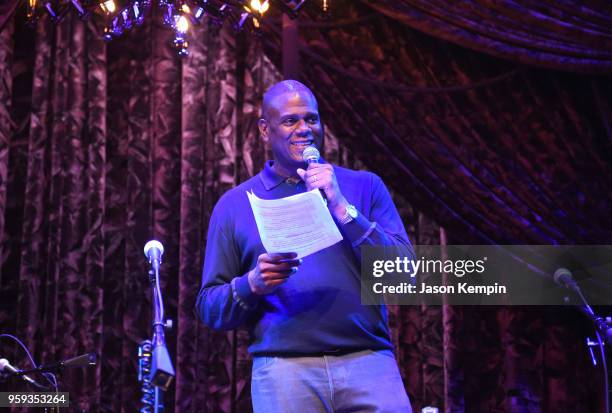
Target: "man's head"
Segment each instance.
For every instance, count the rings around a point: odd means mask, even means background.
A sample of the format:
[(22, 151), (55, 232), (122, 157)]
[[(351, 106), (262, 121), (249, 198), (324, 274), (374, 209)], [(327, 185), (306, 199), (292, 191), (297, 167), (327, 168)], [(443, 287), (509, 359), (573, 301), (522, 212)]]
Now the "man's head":
[(323, 140), (323, 128), (320, 121), (317, 102), (311, 90), (300, 82), (293, 80), (287, 80), (278, 83), (269, 88), (263, 97), (262, 117), (259, 121), (258, 126), (263, 140), (270, 143), (275, 162), (275, 170), (282, 175), (294, 175), (297, 168), (304, 167), (302, 156), (303, 150), (310, 145), (314, 145), (320, 148)]

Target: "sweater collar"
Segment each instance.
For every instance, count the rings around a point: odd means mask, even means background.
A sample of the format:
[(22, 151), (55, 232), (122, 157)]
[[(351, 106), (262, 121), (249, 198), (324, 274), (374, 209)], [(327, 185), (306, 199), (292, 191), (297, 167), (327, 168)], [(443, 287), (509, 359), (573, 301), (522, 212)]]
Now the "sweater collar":
[[(275, 161), (269, 160), (265, 163), (264, 168), (260, 174), (260, 177), (265, 189), (269, 191), (275, 188), (281, 184), (281, 183), (286, 182), (290, 185), (295, 185), (301, 182), (301, 179), (293, 177), (286, 177), (279, 175), (273, 170), (272, 166)], [(326, 162), (320, 157), (321, 164)]]
[(269, 160), (265, 163), (264, 168), (260, 175), (260, 177), (265, 188), (268, 191), (276, 187), (286, 180), (286, 177), (279, 175), (272, 170), (273, 161)]

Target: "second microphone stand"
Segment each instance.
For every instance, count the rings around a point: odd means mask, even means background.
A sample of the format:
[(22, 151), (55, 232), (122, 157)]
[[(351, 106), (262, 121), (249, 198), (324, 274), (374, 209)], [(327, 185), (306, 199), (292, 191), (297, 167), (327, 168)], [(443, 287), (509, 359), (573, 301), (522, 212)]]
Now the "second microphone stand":
[[(143, 342), (139, 349), (139, 365), (141, 370), (145, 367), (139, 374), (145, 395), (142, 402), (147, 405), (142, 409), (148, 412), (152, 403), (155, 413), (163, 412), (163, 392), (167, 391), (174, 377), (175, 373), (165, 341), (164, 328), (171, 328), (172, 322), (165, 320), (164, 308), (159, 279), (159, 269), (164, 248), (160, 242), (152, 240), (145, 245), (144, 251), (152, 267), (148, 274), (151, 285), (153, 309), (152, 338), (150, 342)], [(154, 393), (154, 400), (150, 400), (151, 386), (155, 386)]]
[(596, 359), (592, 348), (597, 346), (600, 350), (603, 377), (604, 393), (604, 413), (612, 413), (610, 410), (610, 393), (608, 371), (605, 349), (604, 348), (605, 345), (612, 346), (612, 317), (602, 317), (597, 315), (584, 296), (577, 282), (571, 276), (571, 272), (564, 268), (560, 268), (555, 274), (555, 278), (559, 272), (559, 278), (566, 274), (566, 279), (562, 285), (576, 293), (582, 303), (578, 308), (593, 324), (597, 341), (595, 342), (587, 337), (587, 345), (593, 364), (596, 365)]

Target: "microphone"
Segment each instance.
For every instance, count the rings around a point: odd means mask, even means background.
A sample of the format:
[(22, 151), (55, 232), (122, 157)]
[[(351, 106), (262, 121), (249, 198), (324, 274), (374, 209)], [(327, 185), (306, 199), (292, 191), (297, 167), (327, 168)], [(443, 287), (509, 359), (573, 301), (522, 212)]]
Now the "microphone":
[(10, 363), (5, 357), (0, 360), (0, 372), (6, 371), (10, 374), (16, 375), (21, 377), (21, 378), (34, 386), (38, 388), (48, 388), (40, 384), (30, 377), (24, 374), (20, 374), (21, 371), (10, 364)]
[(50, 371), (59, 370), (65, 368), (73, 368), (91, 366), (95, 366), (97, 363), (97, 353), (88, 353), (61, 361), (43, 365), (38, 368), (39, 371)]
[(570, 289), (576, 292), (580, 291), (578, 285), (574, 279), (571, 271), (566, 268), (560, 267), (554, 273), (553, 278), (555, 283), (560, 286), (566, 288)]
[[(312, 145), (305, 148), (302, 154), (303, 161), (308, 164), (319, 163), (320, 153), (316, 146)], [(322, 196), (325, 203), (327, 205), (327, 197), (324, 191), (320, 189), (321, 196)]]
[(314, 146), (309, 146), (303, 150), (302, 156), (303, 160), (308, 164), (315, 163), (319, 163), (320, 155), (320, 153), (318, 149)]
[(164, 252), (164, 248), (160, 241), (154, 240), (150, 240), (145, 244), (144, 249), (144, 254), (148, 259), (154, 270), (158, 271), (161, 263), (162, 256)]

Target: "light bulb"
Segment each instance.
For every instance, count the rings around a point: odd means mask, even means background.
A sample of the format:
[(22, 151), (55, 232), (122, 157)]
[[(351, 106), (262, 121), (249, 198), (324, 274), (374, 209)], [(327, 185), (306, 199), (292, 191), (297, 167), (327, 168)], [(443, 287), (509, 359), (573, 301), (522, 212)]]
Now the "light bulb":
[(100, 6), (103, 11), (107, 14), (109, 14), (114, 13), (116, 9), (116, 4), (115, 6), (114, 0), (108, 0), (100, 4)]
[(251, 0), (250, 5), (252, 9), (256, 11), (261, 15), (263, 15), (269, 8), (269, 1), (267, 0), (262, 1), (260, 0)]
[(187, 18), (183, 15), (179, 15), (176, 19), (175, 25), (176, 31), (182, 34), (184, 34), (188, 31), (189, 27), (189, 23)]

